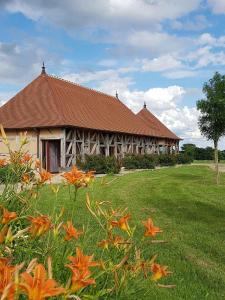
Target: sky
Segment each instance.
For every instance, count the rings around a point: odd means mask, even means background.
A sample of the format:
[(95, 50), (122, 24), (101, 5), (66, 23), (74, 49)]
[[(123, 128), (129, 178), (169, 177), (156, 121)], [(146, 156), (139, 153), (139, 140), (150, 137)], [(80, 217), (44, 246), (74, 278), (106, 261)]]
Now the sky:
[[(192, 143), (204, 147), (213, 144), (201, 136), (197, 124), (199, 113), (196, 108), (196, 101), (203, 98), (202, 89), (203, 84), (211, 78), (215, 71), (225, 74), (225, 0), (84, 0), (47, 0), (0, 0), (0, 103), (2, 104), (10, 98), (40, 74), (42, 62), (45, 62), (47, 73), (96, 89), (111, 95), (118, 93), (120, 100), (136, 113), (141, 109), (146, 101), (147, 108), (151, 111), (172, 130), (183, 139), (183, 143)], [(225, 138), (220, 141), (220, 148), (225, 150)]]

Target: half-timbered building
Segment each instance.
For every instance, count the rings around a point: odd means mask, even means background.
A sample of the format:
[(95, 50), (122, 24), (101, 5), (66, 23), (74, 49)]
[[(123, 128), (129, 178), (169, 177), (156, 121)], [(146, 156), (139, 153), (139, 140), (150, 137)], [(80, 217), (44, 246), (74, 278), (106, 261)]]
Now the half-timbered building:
[[(89, 155), (98, 154), (120, 158), (129, 153), (139, 154), (150, 153), (177, 153), (179, 150), (179, 138), (163, 124), (147, 109), (146, 104), (138, 114), (134, 114), (118, 97), (114, 97), (47, 74), (43, 65), (41, 74), (10, 100), (0, 108), (0, 122), (4, 127), (13, 148), (17, 148), (19, 141), (19, 133), (26, 130), (30, 141), (26, 148), (31, 154), (40, 159), (42, 166), (52, 172), (57, 172), (61, 169), (67, 168), (76, 163), (77, 156), (84, 158), (87, 153)], [(0, 155), (7, 155), (7, 150), (1, 140), (0, 143)]]

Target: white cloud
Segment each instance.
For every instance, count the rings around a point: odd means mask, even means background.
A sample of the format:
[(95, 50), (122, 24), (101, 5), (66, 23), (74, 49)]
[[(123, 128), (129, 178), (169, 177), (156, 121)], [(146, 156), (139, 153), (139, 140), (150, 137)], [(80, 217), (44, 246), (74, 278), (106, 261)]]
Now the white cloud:
[(156, 72), (160, 72), (172, 69), (174, 69), (182, 67), (182, 62), (176, 58), (169, 54), (166, 55), (157, 57), (150, 60), (148, 59), (143, 59), (142, 62), (142, 70), (145, 71)]
[(203, 45), (208, 45), (214, 47), (225, 47), (225, 36), (223, 35), (217, 38), (213, 36), (209, 33), (205, 33), (201, 35), (200, 36), (198, 40), (198, 44)]
[(101, 71), (86, 72), (76, 73), (69, 73), (62, 75), (63, 78), (70, 81), (75, 82), (79, 84), (87, 84), (91, 87), (95, 87), (98, 90), (109, 94), (115, 96), (116, 92), (116, 90), (120, 94), (127, 89), (127, 87), (132, 85), (133, 84), (133, 80), (129, 77), (122, 77), (120, 76), (120, 72), (118, 70), (108, 69), (109, 70)]
[(69, 30), (73, 30), (78, 27), (87, 27), (95, 25), (102, 27), (117, 26), (122, 24), (129, 26), (136, 26), (158, 22), (169, 19), (175, 19), (185, 15), (199, 7), (201, 0), (191, 0), (187, 1), (173, 0), (122, 0), (98, 0), (94, 1), (90, 0), (83, 1), (77, 0), (70, 1), (70, 0), (59, 1), (55, 0), (50, 1), (22, 0), (9, 0), (4, 2), (6, 8), (12, 12), (20, 12), (29, 18), (36, 20), (43, 19), (46, 21)]
[(225, 13), (225, 1), (223, 0), (208, 0), (208, 2), (214, 13), (219, 14)]
[(144, 30), (142, 31), (134, 31), (129, 34), (124, 42), (129, 46), (133, 47), (135, 49), (142, 49), (147, 50), (149, 55), (155, 55), (166, 54), (172, 52), (178, 52), (185, 49), (189, 44), (191, 39), (187, 38), (181, 38), (174, 35), (170, 35), (164, 32), (148, 31)]
[(203, 34), (199, 37), (198, 42), (201, 45), (212, 45), (216, 43), (216, 39), (209, 33), (205, 33)]
[(189, 53), (187, 56), (187, 60), (188, 60), (193, 63), (194, 62), (195, 62), (195, 66), (192, 68), (197, 69), (202, 68), (207, 66), (210, 65), (216, 66), (219, 65), (225, 65), (225, 52), (221, 50), (220, 51), (216, 51), (210, 46), (206, 46), (199, 48), (194, 51)]

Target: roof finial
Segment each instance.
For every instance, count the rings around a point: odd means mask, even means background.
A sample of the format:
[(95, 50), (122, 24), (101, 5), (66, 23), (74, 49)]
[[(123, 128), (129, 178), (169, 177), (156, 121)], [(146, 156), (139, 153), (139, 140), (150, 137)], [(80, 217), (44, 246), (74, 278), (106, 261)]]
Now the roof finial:
[(144, 103), (143, 107), (146, 108), (147, 106), (145, 100)]
[(45, 67), (45, 65), (43, 61), (42, 68), (42, 72), (41, 73), (42, 75), (46, 74)]
[(119, 99), (118, 92), (116, 90), (116, 98)]

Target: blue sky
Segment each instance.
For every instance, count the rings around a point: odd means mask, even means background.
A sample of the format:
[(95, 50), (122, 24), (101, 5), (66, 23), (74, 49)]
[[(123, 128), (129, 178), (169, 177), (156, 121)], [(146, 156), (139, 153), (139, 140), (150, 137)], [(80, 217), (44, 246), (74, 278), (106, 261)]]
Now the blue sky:
[[(0, 74), (0, 102), (3, 103), (11, 97), (40, 73), (42, 60), (45, 62), (48, 73), (94, 88), (113, 95), (118, 91), (119, 98), (135, 112), (142, 108), (145, 100), (149, 109), (159, 117), (166, 125), (183, 138), (185, 142), (192, 142), (203, 146), (212, 144), (201, 137), (197, 124), (198, 114), (195, 105), (196, 101), (203, 96), (201, 90), (203, 83), (213, 76), (214, 71), (224, 73), (225, 57), (225, 0), (99, 0), (66, 0), (62, 1), (50, 0), (0, 0), (0, 57), (1, 61)], [(225, 149), (225, 143), (222, 139), (220, 147)]]

